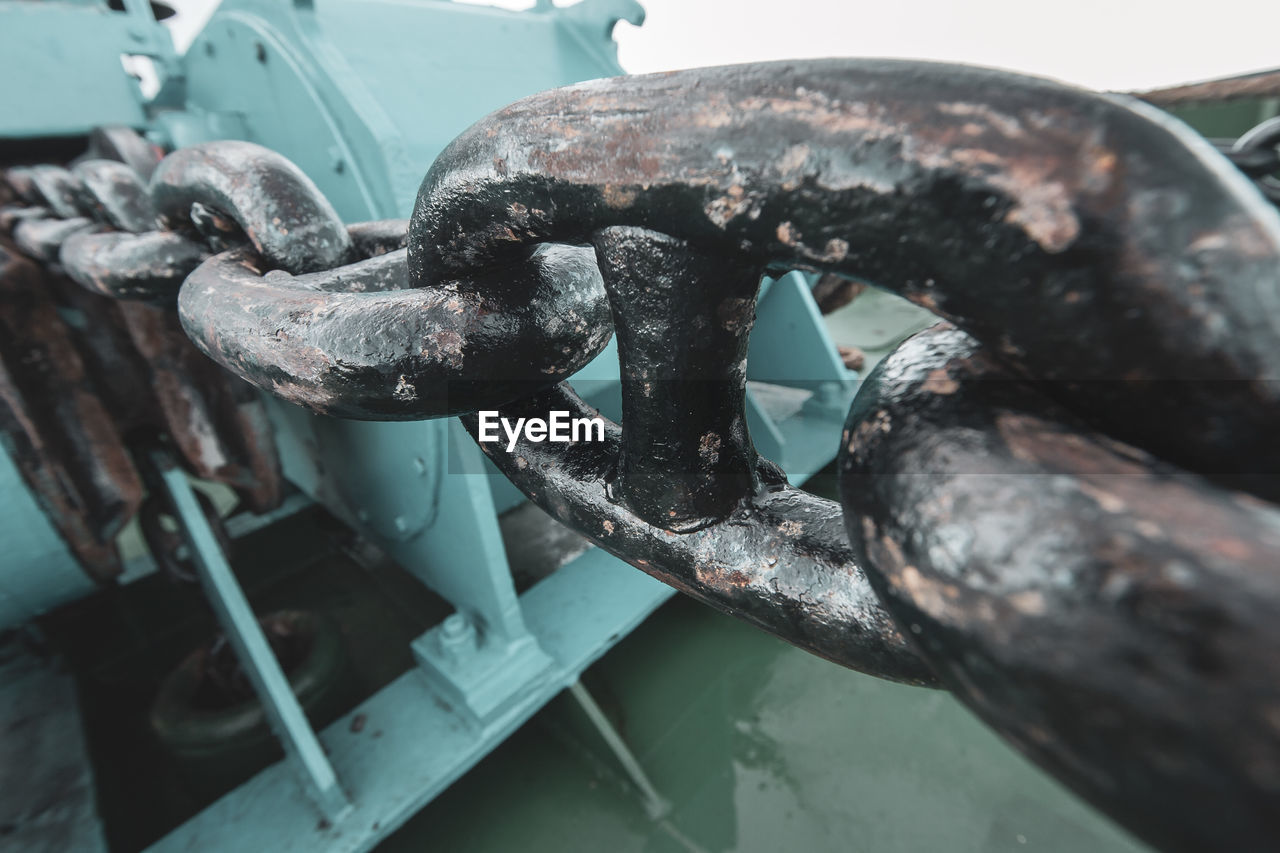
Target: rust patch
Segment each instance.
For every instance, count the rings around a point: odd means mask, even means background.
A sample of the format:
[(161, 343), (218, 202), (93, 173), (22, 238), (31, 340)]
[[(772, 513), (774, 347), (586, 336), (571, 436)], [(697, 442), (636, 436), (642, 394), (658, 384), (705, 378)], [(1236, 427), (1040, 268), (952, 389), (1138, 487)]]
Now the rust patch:
[(633, 187), (620, 186), (613, 184), (605, 184), (602, 191), (603, 198), (607, 206), (614, 209), (625, 209), (633, 204), (637, 196), (637, 190)]
[(960, 386), (958, 381), (952, 378), (948, 370), (944, 368), (939, 368), (930, 371), (922, 385), (922, 389), (929, 393), (940, 395), (950, 395), (955, 393)]
[(53, 288), (39, 267), (15, 255), (11, 245), (0, 241), (0, 428), (4, 431), (16, 466), (53, 525), (89, 575), (104, 582), (122, 571), (113, 538), (142, 505), (142, 486), (109, 411), (96, 392), (65, 325), (50, 297)]

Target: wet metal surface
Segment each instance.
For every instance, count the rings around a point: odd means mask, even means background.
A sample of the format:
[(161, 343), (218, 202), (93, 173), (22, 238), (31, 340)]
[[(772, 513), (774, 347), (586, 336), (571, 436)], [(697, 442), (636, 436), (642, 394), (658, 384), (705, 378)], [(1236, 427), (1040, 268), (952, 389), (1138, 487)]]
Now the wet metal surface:
[[(849, 673), (696, 603), (677, 598), (652, 616), (585, 675), (585, 682), (674, 809), (665, 825), (648, 820), (637, 797), (564, 706), (553, 705), (447, 790), (379, 849), (390, 851), (432, 850), (663, 853), (702, 851), (847, 853), (852, 838), (867, 853), (911, 853), (931, 849), (970, 853), (1133, 853), (1141, 848), (1016, 755), (943, 692), (918, 690)], [(147, 707), (164, 675), (215, 629), (196, 589), (151, 576), (114, 597), (98, 596), (46, 620), (48, 632), (69, 657), (86, 710), (87, 733), (99, 767), (98, 801), (113, 850), (140, 850), (209, 801), (209, 779), (159, 750), (146, 722)], [(256, 608), (307, 607), (330, 613), (344, 626), (356, 680), (348, 706), (412, 666), (406, 642), (450, 610), (405, 573), (384, 564), (357, 564), (336, 547), (337, 527), (323, 512), (310, 511), (240, 543), (236, 566)], [(347, 736), (384, 744), (381, 719), (373, 715)], [(253, 770), (279, 757), (263, 753)]]
[(673, 810), (664, 822), (647, 819), (640, 799), (567, 701), (555, 703), (380, 846), (382, 853), (410, 853), (428, 848), (539, 853), (610, 850), (619, 853), (849, 853), (917, 853), (931, 849), (960, 853), (1138, 853), (1144, 849), (1011, 751), (950, 697), (852, 674), (678, 596), (651, 617), (583, 678)]

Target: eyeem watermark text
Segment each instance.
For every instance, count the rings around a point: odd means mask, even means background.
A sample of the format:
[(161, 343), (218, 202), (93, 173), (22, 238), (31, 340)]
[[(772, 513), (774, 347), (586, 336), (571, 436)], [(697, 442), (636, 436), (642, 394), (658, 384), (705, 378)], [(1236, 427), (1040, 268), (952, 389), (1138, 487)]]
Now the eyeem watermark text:
[(525, 440), (536, 443), (547, 441), (554, 443), (570, 443), (582, 441), (604, 441), (605, 436), (604, 421), (601, 417), (585, 418), (572, 418), (567, 410), (551, 410), (547, 419), (534, 417), (516, 419), (514, 423), (493, 410), (480, 410), (478, 414), (478, 440), (483, 443), (500, 442), (499, 426), (507, 438), (507, 453), (513, 452), (522, 434)]

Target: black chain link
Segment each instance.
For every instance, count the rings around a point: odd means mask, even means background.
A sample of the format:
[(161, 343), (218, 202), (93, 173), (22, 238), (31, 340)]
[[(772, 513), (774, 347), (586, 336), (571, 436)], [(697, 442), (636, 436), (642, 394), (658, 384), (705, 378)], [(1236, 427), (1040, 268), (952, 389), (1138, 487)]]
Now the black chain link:
[(1236, 140), (1225, 153), (1228, 158), (1243, 172), (1254, 180), (1260, 191), (1272, 202), (1280, 205), (1280, 115), (1259, 124)]

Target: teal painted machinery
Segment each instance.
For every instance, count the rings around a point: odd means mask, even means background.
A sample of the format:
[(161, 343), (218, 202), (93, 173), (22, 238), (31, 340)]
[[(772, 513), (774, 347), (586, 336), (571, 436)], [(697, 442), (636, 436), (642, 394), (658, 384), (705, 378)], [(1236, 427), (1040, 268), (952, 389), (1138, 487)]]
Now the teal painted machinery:
[[(320, 733), (312, 732), (291, 694), (185, 476), (166, 456), (133, 446), (157, 471), (147, 488), (174, 501), (208, 596), (289, 754), (158, 842), (154, 849), (356, 850), (369, 848), (452, 782), (558, 692), (570, 687), (590, 707), (577, 676), (673, 592), (580, 539), (568, 544), (481, 455), (455, 420), (385, 423), (338, 420), (263, 398), (273, 444), (291, 493), (271, 514), (241, 513), (223, 522), (233, 536), (317, 501), (446, 601), (454, 612), (412, 644), (417, 665)], [(301, 167), (347, 222), (408, 216), (421, 178), (446, 143), (483, 114), (525, 95), (567, 83), (621, 73), (611, 32), (620, 19), (639, 25), (644, 13), (635, 0), (590, 0), (562, 8), (543, 1), (524, 13), (431, 0), (226, 0), (181, 56), (154, 15), (164, 8), (133, 0), (118, 6), (96, 0), (1, 0), (0, 37), (7, 84), (0, 96), (1, 165), (69, 161), (85, 149), (97, 128), (130, 127), (165, 151), (219, 139), (249, 140), (279, 152)], [(830, 461), (855, 380), (827, 335), (806, 278), (794, 272), (767, 284), (750, 348), (748, 422), (759, 451), (801, 482)], [(143, 549), (129, 546), (132, 524), (113, 532), (108, 546), (120, 548), (125, 571), (109, 579), (91, 579), (22, 478), (11, 444), (0, 458), (0, 535), (7, 547), (0, 569), (0, 627), (15, 627), (61, 605), (147, 575), (153, 564)], [(617, 357), (613, 345), (574, 378), (594, 406), (617, 417)], [(509, 563), (541, 548), (555, 570), (518, 593)], [(616, 736), (612, 742), (654, 814), (663, 806)], [(127, 73), (122, 60), (155, 70), (151, 95)], [(364, 720), (377, 720), (377, 739), (362, 733)]]

